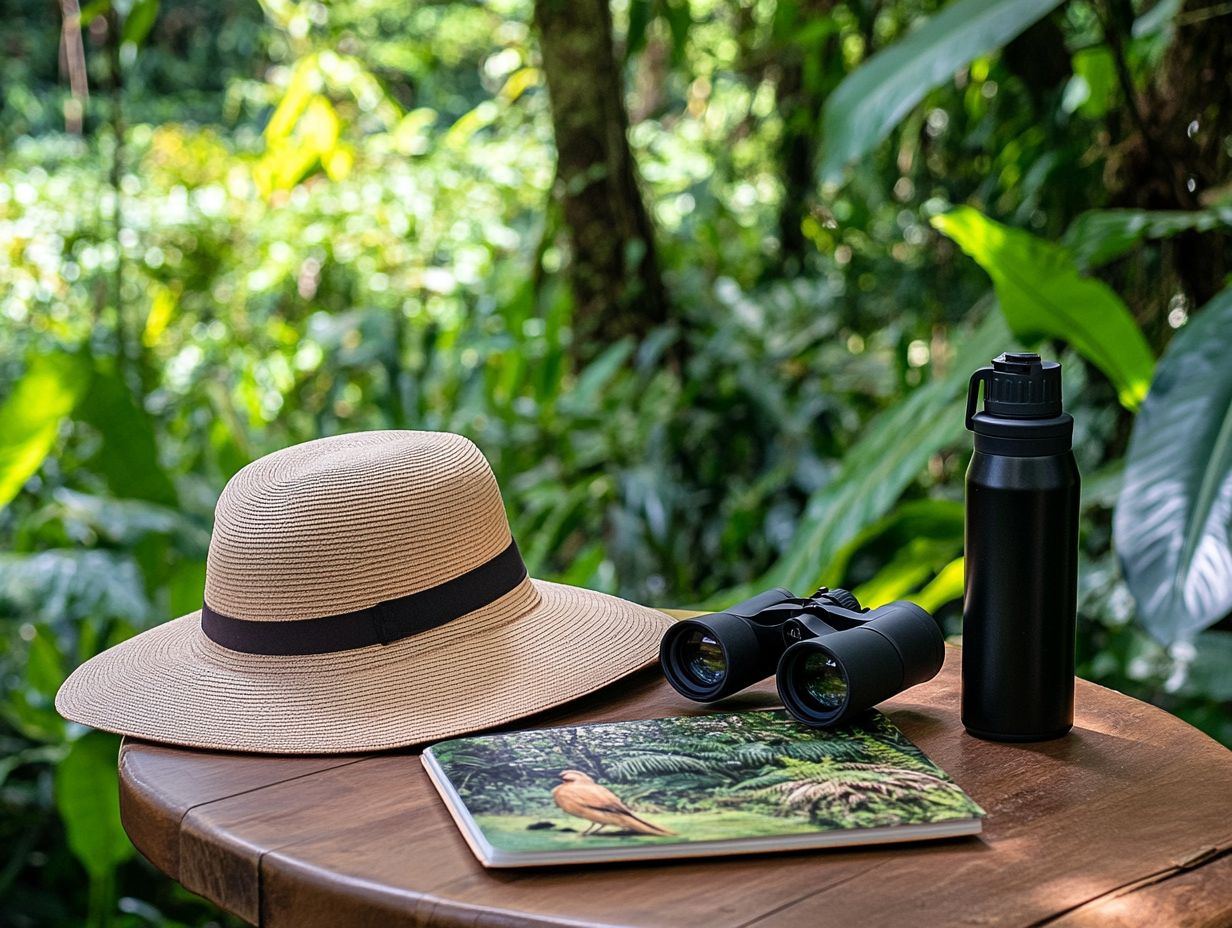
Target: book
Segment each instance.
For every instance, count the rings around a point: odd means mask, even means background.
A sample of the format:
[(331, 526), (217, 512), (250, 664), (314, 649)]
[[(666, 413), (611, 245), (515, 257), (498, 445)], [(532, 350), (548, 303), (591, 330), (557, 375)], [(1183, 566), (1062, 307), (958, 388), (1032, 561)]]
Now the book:
[(432, 745), (422, 753), (422, 762), (472, 851), (484, 866), (496, 868), (712, 856), (911, 841), (979, 834), (984, 811), (885, 716), (871, 712), (858, 723), (833, 732), (808, 729), (780, 710), (701, 715), (541, 729), (460, 738)]

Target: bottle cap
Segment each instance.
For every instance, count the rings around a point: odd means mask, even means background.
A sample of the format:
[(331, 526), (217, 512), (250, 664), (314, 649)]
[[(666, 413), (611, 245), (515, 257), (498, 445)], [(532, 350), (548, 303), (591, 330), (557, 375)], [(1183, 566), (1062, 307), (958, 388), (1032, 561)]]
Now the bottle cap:
[(993, 359), (991, 368), (984, 369), (984, 412), (989, 415), (1017, 419), (1033, 419), (1054, 418), (1062, 414), (1062, 388), (1060, 364), (1054, 361), (1043, 361), (1037, 353), (1006, 352)]
[[(1073, 418), (1062, 411), (1061, 380), (1061, 365), (1053, 361), (1043, 361), (1037, 353), (1007, 352), (995, 358), (990, 366), (975, 370), (969, 381), (966, 409), (966, 427), (975, 433), (975, 450), (993, 454), (1022, 457), (1057, 454), (1069, 450), (1072, 442)], [(981, 382), (984, 386), (984, 409), (977, 411)]]

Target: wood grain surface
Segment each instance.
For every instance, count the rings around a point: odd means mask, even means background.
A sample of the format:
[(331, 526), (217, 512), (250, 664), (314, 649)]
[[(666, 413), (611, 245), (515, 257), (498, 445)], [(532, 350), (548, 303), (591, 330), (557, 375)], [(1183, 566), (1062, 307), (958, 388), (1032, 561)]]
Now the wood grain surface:
[[(123, 818), (133, 842), (160, 870), (246, 920), (275, 928), (356, 925), (524, 926), (543, 925), (819, 926), (823, 925), (1092, 926), (1232, 926), (1232, 752), (1161, 710), (1079, 680), (1075, 730), (1064, 739), (1033, 745), (992, 744), (965, 735), (958, 720), (959, 653), (951, 647), (939, 677), (884, 704), (883, 710), (989, 812), (982, 837), (889, 847), (641, 864), (487, 871), (473, 858), (412, 751), (344, 757), (260, 757), (204, 752), (125, 741), (120, 760)], [(700, 710), (670, 689), (654, 668), (518, 726), (661, 717)], [(723, 705), (723, 709), (776, 705), (771, 681)]]

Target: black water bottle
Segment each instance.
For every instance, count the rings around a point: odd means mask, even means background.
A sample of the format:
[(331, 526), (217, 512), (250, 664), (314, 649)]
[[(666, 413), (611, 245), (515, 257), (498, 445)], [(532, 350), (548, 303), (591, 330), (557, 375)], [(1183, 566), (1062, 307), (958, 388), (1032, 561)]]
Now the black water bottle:
[[(1065, 735), (1073, 724), (1074, 665), (1080, 477), (1072, 450), (1073, 418), (1062, 411), (1061, 366), (1031, 353), (1005, 353), (971, 375), (965, 424), (974, 434), (974, 453), (966, 476), (965, 573), (962, 662), (962, 721), (968, 732), (981, 738), (1000, 741), (1040, 741)], [(976, 412), (980, 383), (984, 384), (984, 409)]]

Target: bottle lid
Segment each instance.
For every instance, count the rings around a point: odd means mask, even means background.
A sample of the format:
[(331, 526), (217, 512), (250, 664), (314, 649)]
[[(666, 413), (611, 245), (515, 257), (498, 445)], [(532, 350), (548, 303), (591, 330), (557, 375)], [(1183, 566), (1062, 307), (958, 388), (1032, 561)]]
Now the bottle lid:
[(1061, 365), (1054, 361), (1043, 361), (1037, 353), (1006, 352), (993, 359), (991, 368), (984, 369), (984, 413), (994, 416), (1021, 419), (1054, 418), (1062, 414), (1062, 390)]
[[(969, 382), (966, 409), (966, 427), (975, 433), (975, 451), (1012, 456), (1034, 456), (1055, 454), (1068, 450), (1072, 444), (1073, 418), (1062, 411), (1061, 380), (1061, 365), (1052, 361), (1044, 361), (1035, 353), (1006, 352), (995, 358), (990, 366), (980, 368), (973, 373)], [(982, 410), (977, 411), (981, 382), (984, 386), (984, 404)]]

